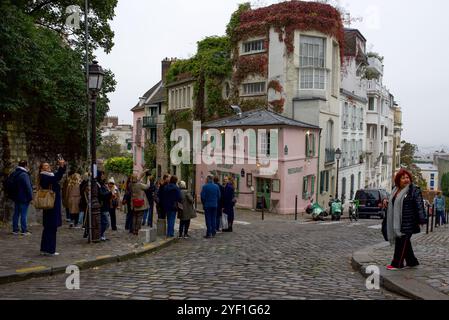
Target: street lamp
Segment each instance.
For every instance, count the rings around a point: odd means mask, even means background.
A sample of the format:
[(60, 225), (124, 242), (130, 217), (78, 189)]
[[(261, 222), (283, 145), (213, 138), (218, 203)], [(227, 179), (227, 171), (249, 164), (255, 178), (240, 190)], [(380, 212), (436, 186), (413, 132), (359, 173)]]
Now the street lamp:
[(91, 174), (90, 200), (89, 231), (89, 242), (99, 242), (101, 237), (100, 230), (100, 223), (101, 219), (100, 204), (98, 200), (98, 189), (96, 181), (97, 175), (96, 141), (97, 136), (96, 119), (96, 103), (98, 94), (102, 87), (104, 76), (103, 70), (96, 60), (93, 63), (89, 65), (89, 73), (88, 84), (91, 100), (91, 157), (92, 161), (91, 166)]
[(337, 166), (336, 183), (336, 194), (335, 199), (338, 199), (338, 195), (339, 189), (338, 191), (339, 181), (339, 164), (342, 154), (342, 152), (339, 147), (335, 152), (335, 156), (337, 161)]

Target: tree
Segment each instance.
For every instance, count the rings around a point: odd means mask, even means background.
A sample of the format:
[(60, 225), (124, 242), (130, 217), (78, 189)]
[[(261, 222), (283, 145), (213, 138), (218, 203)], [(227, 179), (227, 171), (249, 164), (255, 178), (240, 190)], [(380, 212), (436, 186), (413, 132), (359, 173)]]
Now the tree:
[(133, 173), (133, 160), (132, 158), (120, 157), (115, 157), (117, 158), (112, 158), (107, 160), (105, 163), (105, 168), (108, 173), (122, 174), (128, 176), (132, 175)]
[[(0, 5), (0, 73), (0, 118), (26, 122), (23, 130), (33, 139), (28, 139), (31, 145), (36, 145), (43, 149), (56, 145), (67, 146), (64, 152), (80, 156), (87, 154), (85, 143), (87, 139), (86, 106), (87, 102), (84, 66), (84, 50), (71, 41), (82, 36), (66, 35), (63, 30), (65, 23), (64, 17), (66, 1), (28, 1), (2, 1)], [(106, 23), (114, 9), (116, 1), (92, 1), (92, 22), (98, 21), (92, 25), (92, 51), (95, 46), (100, 46), (109, 51), (112, 46), (112, 34), (108, 33)], [(107, 70), (104, 84), (97, 101), (97, 126), (101, 123), (109, 108), (107, 94), (114, 91), (116, 83), (111, 71)], [(75, 4), (71, 0), (69, 5)]]
[(441, 185), (442, 193), (445, 195), (443, 196), (449, 197), (449, 173), (445, 173), (441, 178)]
[(99, 159), (100, 158), (107, 159), (118, 157), (123, 157), (123, 152), (122, 154), (121, 146), (118, 142), (118, 138), (115, 136), (111, 135), (103, 138), (102, 139), (101, 143), (97, 150)]
[(418, 149), (417, 145), (412, 144), (404, 141), (402, 141), (403, 146), (401, 153), (401, 165), (409, 171), (411, 172), (413, 179), (414, 183), (422, 189), (425, 190), (427, 189), (427, 181), (423, 178), (421, 170), (414, 162), (414, 158), (416, 153)]

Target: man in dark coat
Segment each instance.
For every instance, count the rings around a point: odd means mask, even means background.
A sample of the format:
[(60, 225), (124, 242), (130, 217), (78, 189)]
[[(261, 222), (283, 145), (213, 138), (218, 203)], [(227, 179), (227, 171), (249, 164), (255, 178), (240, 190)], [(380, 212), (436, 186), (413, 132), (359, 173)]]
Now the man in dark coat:
[(20, 161), (18, 166), (12, 174), (11, 178), (13, 182), (14, 188), (12, 195), (15, 205), (15, 209), (13, 219), (13, 234), (18, 235), (19, 233), (19, 227), (18, 225), (20, 217), (21, 225), (21, 235), (28, 235), (32, 234), (28, 231), (27, 224), (27, 215), (28, 209), (30, 204), (33, 199), (33, 193), (31, 180), (29, 172), (27, 166), (28, 166), (27, 161)]
[(213, 177), (208, 175), (207, 179), (207, 183), (203, 187), (201, 193), (201, 199), (203, 206), (205, 214), (206, 225), (207, 229), (207, 233), (205, 237), (203, 237), (207, 239), (212, 238), (216, 235), (216, 220), (218, 203), (221, 196), (219, 187), (213, 183)]
[(224, 186), (220, 184), (218, 175), (217, 177), (216, 175), (214, 178), (214, 184), (215, 184), (219, 187), (220, 191), (220, 198), (218, 202), (217, 208), (216, 223), (216, 231), (218, 232), (220, 231), (220, 227), (222, 216), (224, 205), (224, 194), (225, 190)]
[(97, 179), (98, 191), (98, 195), (99, 201), (101, 205), (101, 241), (105, 241), (109, 240), (105, 236), (105, 231), (109, 228), (110, 224), (110, 213), (111, 205), (112, 193), (109, 189), (106, 184), (106, 180), (104, 172), (99, 171)]

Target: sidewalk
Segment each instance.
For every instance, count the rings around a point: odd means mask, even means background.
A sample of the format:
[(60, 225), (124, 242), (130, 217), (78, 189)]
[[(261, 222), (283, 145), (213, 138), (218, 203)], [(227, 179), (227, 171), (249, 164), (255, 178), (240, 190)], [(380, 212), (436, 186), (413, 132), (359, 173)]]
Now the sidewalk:
[(394, 249), (386, 242), (366, 248), (354, 253), (352, 258), (353, 266), (366, 277), (365, 270), (367, 266), (372, 265), (378, 266), (381, 271), (381, 285), (387, 289), (403, 295), (413, 299), (424, 300), (449, 300), (449, 227), (437, 228), (435, 232), (426, 235), (425, 232), (412, 238), (412, 244), (416, 255), (421, 264), (418, 268), (406, 269), (398, 271), (387, 271), (385, 267), (390, 264)]
[[(18, 236), (12, 235), (10, 225), (0, 227), (0, 284), (25, 280), (32, 277), (53, 275), (59, 273), (64, 273), (68, 265), (76, 265), (81, 269), (91, 268), (97, 266), (129, 259), (158, 250), (177, 241), (173, 239), (158, 238), (155, 242), (145, 244), (146, 232), (142, 231), (139, 236), (134, 236), (124, 230), (125, 220), (125, 214), (117, 211), (117, 221), (118, 231), (107, 230), (106, 235), (110, 241), (94, 244), (88, 244), (87, 239), (83, 239), (83, 229), (69, 229), (68, 223), (64, 222), (63, 226), (58, 229), (57, 240), (57, 251), (62, 255), (55, 257), (40, 256), (40, 244), (42, 232), (42, 226), (36, 222), (32, 222), (29, 229), (33, 235), (27, 236)], [(145, 226), (142, 230), (150, 228)]]

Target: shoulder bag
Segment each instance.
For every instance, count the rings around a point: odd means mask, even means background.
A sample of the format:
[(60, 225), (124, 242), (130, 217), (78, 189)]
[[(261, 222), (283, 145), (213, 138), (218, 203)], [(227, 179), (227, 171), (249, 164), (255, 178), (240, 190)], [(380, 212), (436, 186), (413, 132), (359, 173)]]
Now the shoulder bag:
[(39, 184), (38, 188), (33, 197), (34, 206), (36, 209), (49, 210), (54, 208), (56, 195), (52, 189), (52, 185), (49, 186), (49, 189), (41, 189)]

